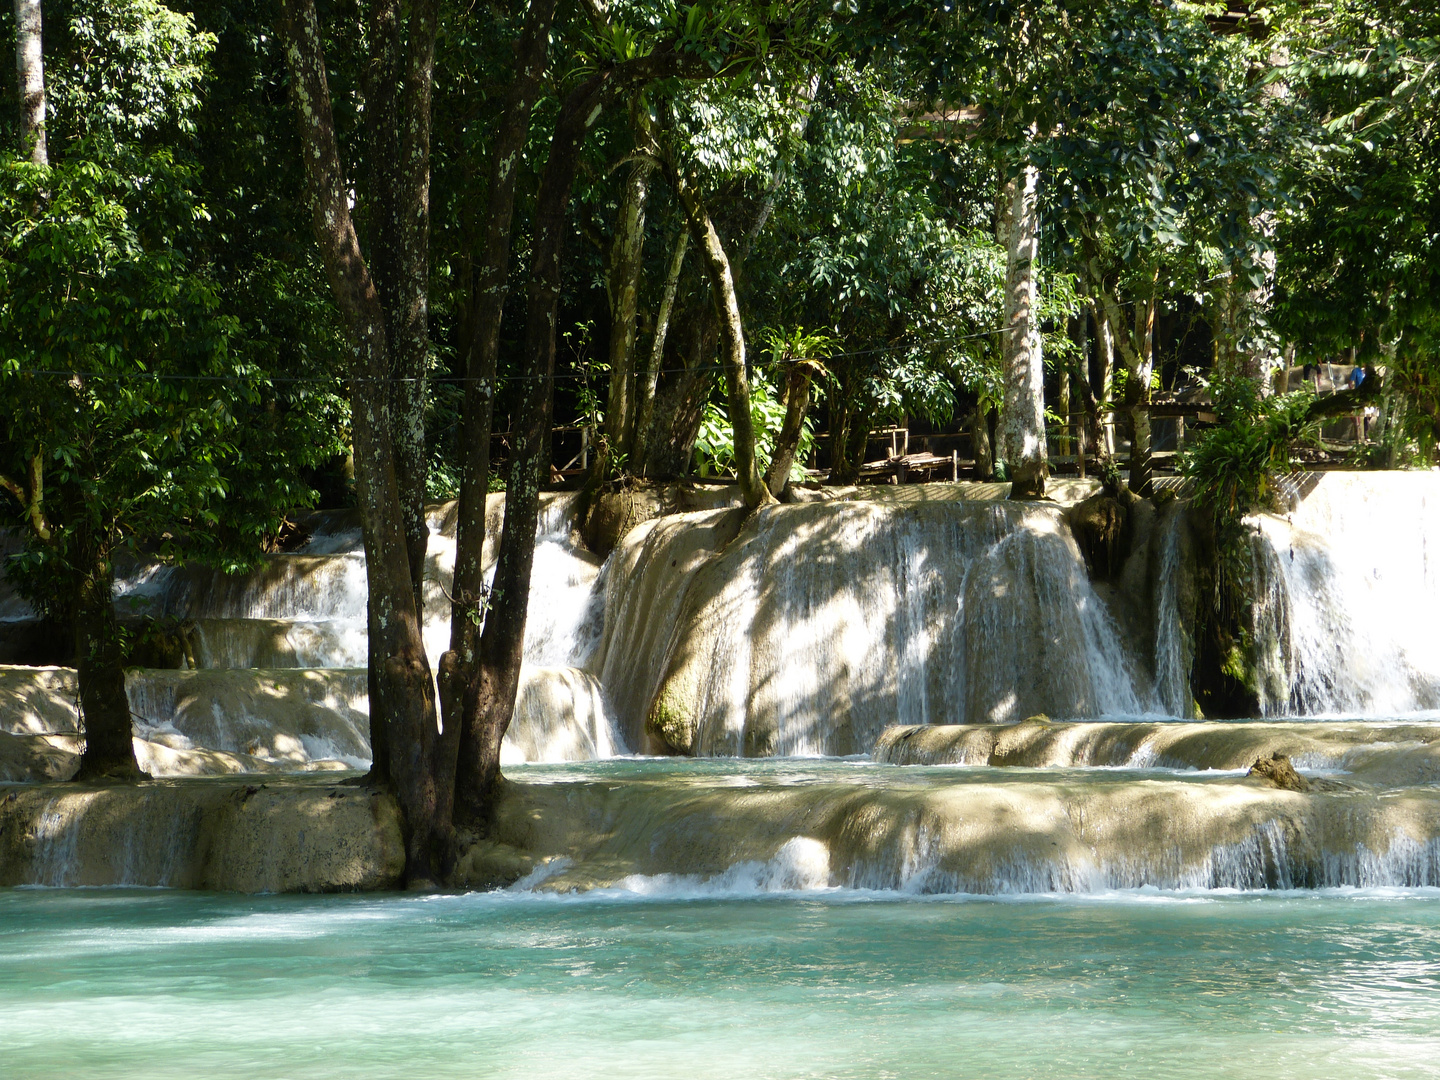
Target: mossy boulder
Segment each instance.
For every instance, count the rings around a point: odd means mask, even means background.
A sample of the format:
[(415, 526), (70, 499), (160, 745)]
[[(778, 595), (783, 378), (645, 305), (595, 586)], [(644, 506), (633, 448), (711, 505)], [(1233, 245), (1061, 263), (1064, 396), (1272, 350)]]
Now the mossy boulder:
[(1268, 786), (1282, 790), (1302, 792), (1311, 790), (1311, 783), (1297, 772), (1288, 756), (1276, 751), (1269, 756), (1258, 757), (1247, 773), (1247, 778), (1262, 782)]

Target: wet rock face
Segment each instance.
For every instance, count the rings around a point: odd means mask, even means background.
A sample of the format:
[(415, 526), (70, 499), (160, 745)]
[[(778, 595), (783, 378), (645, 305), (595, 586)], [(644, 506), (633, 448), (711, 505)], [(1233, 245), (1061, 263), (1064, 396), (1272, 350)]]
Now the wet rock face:
[(1068, 522), (1083, 556), (1091, 578), (1097, 580), (1113, 580), (1119, 573), (1129, 552), (1130, 531), (1130, 508), (1124, 496), (1101, 492), (1079, 503), (1067, 513)]
[(1312, 784), (1296, 771), (1289, 758), (1278, 751), (1267, 757), (1263, 756), (1257, 759), (1247, 773), (1247, 778), (1259, 779), (1272, 787), (1283, 790), (1302, 792), (1310, 790)]

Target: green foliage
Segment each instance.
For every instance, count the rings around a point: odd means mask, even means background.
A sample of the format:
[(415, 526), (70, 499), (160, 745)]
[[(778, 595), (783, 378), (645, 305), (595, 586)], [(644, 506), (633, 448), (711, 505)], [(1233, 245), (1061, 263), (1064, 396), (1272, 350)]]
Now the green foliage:
[(1291, 472), (1290, 450), (1315, 438), (1316, 423), (1309, 418), (1314, 394), (1308, 389), (1284, 395), (1262, 396), (1255, 380), (1238, 376), (1224, 376), (1211, 383), (1211, 392), (1221, 422), (1198, 435), (1182, 457), (1181, 472), (1190, 481), (1195, 504), (1211, 513), (1217, 522), (1227, 526), (1254, 512), (1271, 508), (1274, 477)]
[[(193, 134), (207, 59), (217, 43), (214, 35), (196, 31), (193, 16), (168, 8), (156, 0), (79, 0), (69, 5), (68, 18), (59, 27), (68, 63), (47, 67), (47, 95), (62, 139), (112, 143), (133, 143), (155, 135)], [(54, 24), (48, 20), (54, 9), (47, 13), (47, 32)]]
[(1309, 128), (1284, 159), (1284, 180), (1297, 196), (1277, 223), (1276, 321), (1304, 358), (1329, 359), (1354, 347), (1357, 359), (1385, 364), (1392, 389), (1400, 392), (1404, 441), (1417, 444), (1421, 461), (1430, 457), (1440, 435), (1440, 138), (1440, 14), (1431, 6), (1334, 0), (1318, 5), (1286, 5), (1281, 30), (1291, 61), (1277, 72), (1306, 103)]
[[(712, 401), (706, 407), (695, 446), (695, 468), (699, 476), (704, 478), (734, 474), (734, 452), (733, 431), (726, 406)], [(786, 410), (768, 376), (758, 371), (752, 376), (750, 408), (755, 433), (757, 470), (763, 474), (773, 456), (775, 440), (783, 422)], [(792, 481), (806, 480), (805, 464), (813, 448), (814, 424), (807, 414), (789, 476)]]
[[(204, 61), (215, 41), (184, 16), (148, 2), (79, 5), (70, 21), (46, 24), (73, 54), (71, 67), (50, 61), (58, 137), (51, 142), (52, 168), (37, 167), (8, 154), (0, 158), (0, 436), (0, 472), (25, 499), (4, 495), (4, 518), (22, 529), (28, 547), (5, 568), (40, 607), (60, 614), (99, 560), (122, 550), (173, 561), (195, 558), (233, 569), (255, 561), (288, 507), (307, 504), (313, 496), (300, 471), (335, 453), (344, 434), (331, 396), (305, 385), (278, 389), (261, 363), (277, 357), (245, 336), (255, 312), (238, 313), (209, 256), (216, 243), (212, 217), (200, 197), (204, 172), (191, 154), (195, 115)], [(46, 522), (49, 538), (28, 524)]]

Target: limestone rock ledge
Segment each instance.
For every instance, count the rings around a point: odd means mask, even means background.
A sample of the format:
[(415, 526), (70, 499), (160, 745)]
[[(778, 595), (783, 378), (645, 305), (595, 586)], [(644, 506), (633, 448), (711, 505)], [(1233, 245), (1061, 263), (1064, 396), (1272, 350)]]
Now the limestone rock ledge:
[(561, 782), (507, 781), (491, 835), (461, 858), (456, 884), (481, 888), (521, 880), (521, 887), (566, 892), (610, 887), (648, 892), (665, 887), (781, 889), (843, 888), (977, 894), (1094, 892), (1116, 889), (1265, 889), (1440, 886), (1440, 790), (1428, 785), (1378, 792), (1365, 790), (1292, 792), (1257, 786), (1235, 776), (1162, 781), (1106, 776), (1048, 778), (1038, 771), (1013, 780), (989, 772), (970, 778), (937, 770), (877, 781), (874, 773), (799, 783), (757, 772), (737, 786), (734, 777), (678, 772), (625, 781), (607, 777)]
[(311, 892), (375, 890), (398, 887), (405, 867), (399, 812), (391, 797), (317, 778), (251, 778), (248, 782), (217, 778), (160, 780), (133, 785), (38, 784), (0, 788), (0, 886), (24, 885), (79, 886), (134, 885), (244, 892)]

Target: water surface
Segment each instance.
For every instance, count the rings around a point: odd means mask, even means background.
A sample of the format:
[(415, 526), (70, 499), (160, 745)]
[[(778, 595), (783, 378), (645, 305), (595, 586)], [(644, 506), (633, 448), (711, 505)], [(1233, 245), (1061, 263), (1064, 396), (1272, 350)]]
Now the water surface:
[(1137, 892), (1082, 898), (914, 898), (840, 891), (741, 896), (657, 883), (652, 896), (618, 892), (577, 897), (508, 893), (431, 897), (246, 897), (144, 890), (0, 890), (0, 1075), (7, 1077), (498, 1077), (781, 1078), (974, 1077), (1433, 1077), (1440, 1063), (1440, 893), (1431, 890), (1258, 894)]

